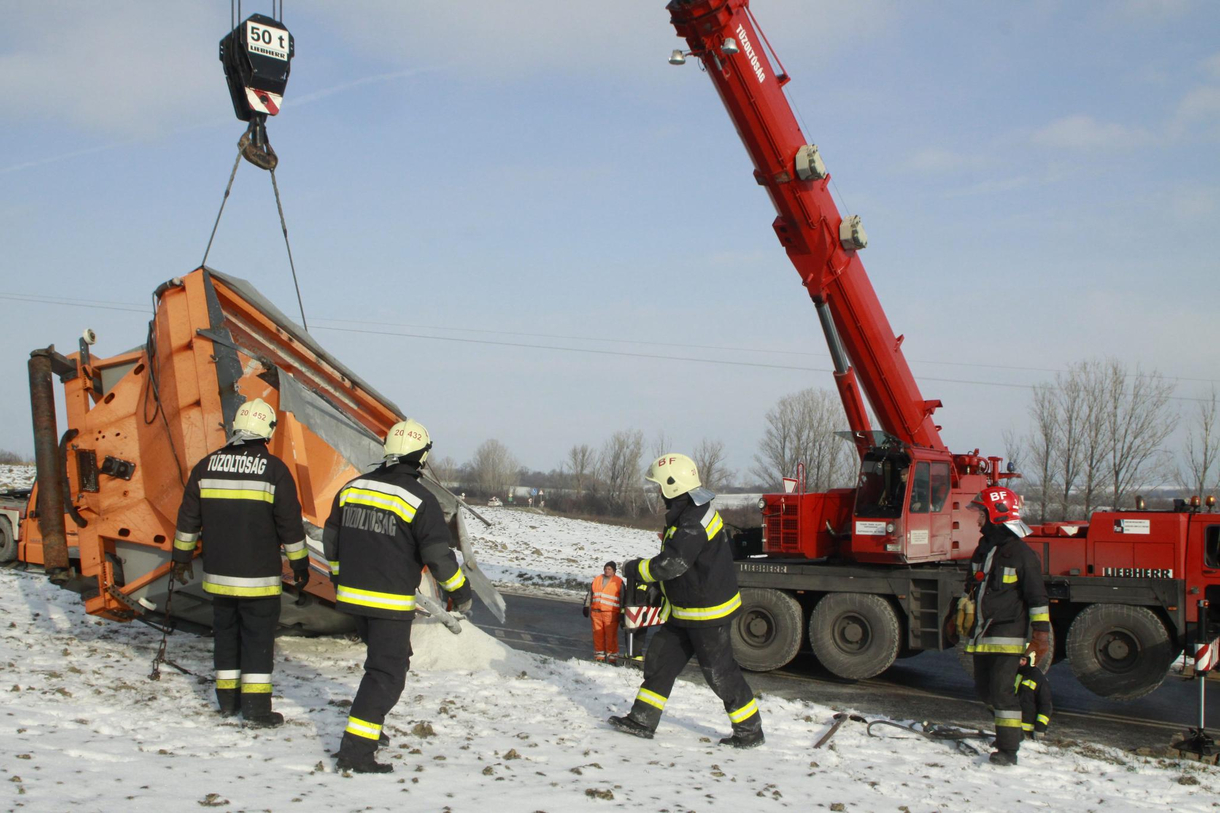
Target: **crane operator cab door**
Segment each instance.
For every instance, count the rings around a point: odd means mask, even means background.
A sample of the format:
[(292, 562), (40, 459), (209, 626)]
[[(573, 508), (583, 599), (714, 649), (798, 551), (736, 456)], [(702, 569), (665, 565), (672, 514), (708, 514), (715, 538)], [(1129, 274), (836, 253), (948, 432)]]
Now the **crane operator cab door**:
[(952, 524), (950, 512), (946, 510), (950, 489), (950, 474), (948, 462), (918, 461), (911, 466), (905, 528), (905, 552), (908, 561), (944, 558), (944, 554), (949, 550)]
[(282, 104), (294, 51), (293, 37), (281, 23), (265, 15), (253, 14), (220, 40), (220, 54), (236, 117), (244, 122), (276, 115)]
[(852, 531), (852, 556), (860, 561), (883, 562), (913, 562), (942, 558), (951, 546), (950, 469), (948, 461), (913, 461), (905, 454), (871, 452), (863, 459), (857, 489)]

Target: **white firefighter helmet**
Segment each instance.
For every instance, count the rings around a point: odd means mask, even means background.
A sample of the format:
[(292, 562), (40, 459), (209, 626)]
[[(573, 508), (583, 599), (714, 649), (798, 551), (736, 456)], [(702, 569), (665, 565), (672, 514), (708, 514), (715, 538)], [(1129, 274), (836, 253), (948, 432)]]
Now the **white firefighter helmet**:
[(418, 453), (418, 461), (422, 466), (432, 445), (428, 431), (423, 425), (413, 419), (409, 418), (392, 426), (388, 432), (384, 444), (384, 458), (405, 458)]
[(261, 439), (269, 440), (273, 435), (276, 425), (276, 414), (274, 409), (261, 398), (246, 401), (239, 407), (233, 422), (233, 432), (236, 439), (246, 440)]
[(695, 463), (690, 457), (677, 453), (667, 453), (656, 459), (650, 467), (645, 478), (660, 485), (662, 494), (666, 499), (672, 499), (685, 494), (690, 494), (693, 502), (699, 506), (711, 501), (715, 495), (707, 489), (703, 488)]

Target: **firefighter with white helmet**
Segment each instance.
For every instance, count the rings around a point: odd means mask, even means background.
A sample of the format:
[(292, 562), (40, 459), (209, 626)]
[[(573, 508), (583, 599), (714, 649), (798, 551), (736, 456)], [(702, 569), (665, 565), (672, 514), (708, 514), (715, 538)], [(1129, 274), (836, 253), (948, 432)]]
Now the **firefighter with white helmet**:
[(661, 612), (663, 622), (649, 645), (644, 665), (644, 680), (629, 714), (608, 720), (616, 729), (651, 740), (675, 681), (692, 656), (696, 658), (710, 687), (721, 699), (732, 726), (732, 735), (719, 740), (722, 745), (748, 749), (764, 743), (761, 718), (756, 700), (731, 652), (730, 624), (742, 605), (725, 525), (711, 503), (715, 495), (702, 486), (695, 463), (685, 455), (669, 453), (654, 461), (645, 478), (659, 484), (667, 511), (660, 553), (652, 558), (627, 561), (623, 571), (647, 582), (659, 582), (665, 598)]
[(990, 761), (998, 765), (1015, 765), (1022, 736), (1022, 708), (1017, 693), (1020, 662), (1028, 651), (1040, 665), (1050, 657), (1049, 605), (1038, 557), (1022, 539), (1032, 531), (1021, 519), (1019, 495), (1006, 487), (997, 485), (983, 489), (969, 505), (977, 512), (982, 538), (973, 555), (964, 600), (973, 600), (976, 608), (973, 629), (958, 632), (968, 638), (966, 650), (974, 655), (975, 692), (994, 712), (997, 750), (991, 754)]
[(194, 465), (179, 510), (172, 555), (174, 576), (184, 585), (194, 575), (191, 562), (197, 546), (202, 545), (203, 589), (213, 600), (215, 688), (221, 715), (230, 716), (240, 710), (247, 723), (257, 726), (278, 726), (284, 719), (271, 709), (274, 640), (281, 608), (282, 576), (281, 545), (291, 567), (295, 586), (302, 590), (309, 581), (309, 560), (296, 484), (286, 464), (266, 449), (276, 425), (276, 411), (259, 397), (241, 404), (234, 418), (229, 442)]
[(461, 614), (469, 611), (472, 601), (470, 587), (450, 547), (450, 535), (439, 502), (419, 481), (424, 463), (432, 446), (428, 430), (416, 420), (408, 419), (391, 426), (384, 443), (384, 460), (380, 467), (347, 483), (336, 495), (322, 537), (335, 588), (337, 608), (356, 617), (357, 629), (367, 648), (363, 677), (353, 703), (337, 757), (337, 768), (360, 773), (390, 772), (393, 766), (375, 761), (376, 748), (388, 742), (382, 733), (383, 722), (402, 694), (411, 653), (410, 639), (416, 596), (424, 565)]

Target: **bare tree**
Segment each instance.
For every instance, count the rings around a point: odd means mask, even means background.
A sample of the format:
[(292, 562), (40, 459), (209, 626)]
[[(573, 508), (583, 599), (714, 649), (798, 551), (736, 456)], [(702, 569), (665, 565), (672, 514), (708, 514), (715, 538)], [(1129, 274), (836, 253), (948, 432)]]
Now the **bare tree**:
[(1080, 363), (1074, 367), (1072, 372), (1081, 382), (1080, 389), (1083, 406), (1079, 449), (1082, 478), (1081, 498), (1084, 518), (1088, 518), (1105, 483), (1107, 461), (1111, 450), (1112, 438), (1107, 428), (1106, 413), (1106, 394), (1110, 389), (1109, 376), (1113, 374), (1110, 366), (1094, 360)]
[(473, 458), (468, 465), (475, 483), (481, 490), (489, 494), (502, 494), (515, 485), (520, 467), (516, 459), (502, 443), (494, 439), (488, 439), (478, 447)]
[(840, 398), (829, 390), (810, 388), (781, 398), (765, 417), (767, 425), (751, 473), (770, 487), (779, 489), (783, 477), (796, 477), (798, 464), (805, 463), (805, 489), (815, 491), (822, 491), (849, 483), (854, 475), (854, 446), (835, 435), (835, 431), (845, 423)]
[[(1010, 427), (1002, 431), (1002, 440), (1004, 448), (1004, 456), (1014, 471), (1020, 472), (1025, 460), (1025, 439), (1020, 436), (1015, 429)], [(1018, 492), (1022, 491), (1022, 478), (1012, 478), (1006, 481), (1009, 487)]]
[(1213, 385), (1208, 396), (1199, 403), (1187, 435), (1183, 463), (1179, 471), (1179, 482), (1194, 495), (1202, 497), (1216, 487), (1217, 477), (1220, 473), (1220, 414), (1218, 410), (1216, 389)]
[(1145, 482), (1146, 477), (1160, 478), (1164, 473), (1158, 469), (1167, 461), (1162, 445), (1177, 424), (1178, 416), (1171, 411), (1169, 401), (1174, 387), (1157, 372), (1145, 373), (1137, 366), (1133, 373), (1128, 373), (1122, 362), (1112, 358), (1108, 363), (1107, 379), (1109, 384), (1105, 405), (1105, 420), (1111, 443), (1110, 461), (1111, 490), (1113, 505), (1116, 509), (1135, 486), (1154, 484)]
[(627, 431), (617, 431), (604, 443), (598, 462), (598, 471), (607, 501), (612, 508), (633, 516), (637, 514), (643, 498), (642, 460), (644, 443), (642, 430)]
[(724, 443), (719, 440), (710, 440), (705, 437), (694, 450), (691, 456), (695, 463), (703, 486), (715, 492), (727, 485), (732, 478), (733, 472), (729, 470), (725, 464), (725, 454)]
[(1080, 378), (1069, 370), (1066, 374), (1055, 374), (1055, 410), (1058, 443), (1056, 447), (1055, 464), (1057, 470), (1059, 513), (1062, 519), (1070, 519), (1072, 494), (1081, 472), (1081, 440), (1083, 433), (1084, 408), (1083, 403), (1083, 384)]
[(652, 456), (654, 460), (674, 451), (672, 439), (662, 428), (657, 434), (652, 443)]
[(447, 487), (453, 487), (457, 478), (458, 470), (458, 464), (453, 458), (448, 456), (437, 458), (429, 456), (427, 461), (427, 466), (433, 477), (443, 485)]
[(590, 480), (594, 475), (596, 467), (596, 452), (589, 444), (572, 445), (568, 453), (565, 465), (572, 480), (572, 486), (578, 496), (584, 495), (590, 484)]
[(1056, 474), (1055, 463), (1058, 445), (1058, 422), (1056, 418), (1056, 401), (1053, 388), (1048, 383), (1034, 386), (1034, 394), (1029, 411), (1033, 423), (1028, 441), (1030, 452), (1030, 462), (1037, 480), (1040, 503), (1040, 523), (1048, 522), (1051, 496), (1056, 489)]

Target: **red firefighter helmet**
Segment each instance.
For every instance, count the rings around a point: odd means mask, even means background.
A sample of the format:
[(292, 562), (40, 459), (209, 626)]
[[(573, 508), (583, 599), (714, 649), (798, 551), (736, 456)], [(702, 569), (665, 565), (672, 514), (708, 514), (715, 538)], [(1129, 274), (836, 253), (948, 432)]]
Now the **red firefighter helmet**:
[(1021, 519), (1021, 497), (1005, 486), (993, 486), (985, 489), (978, 494), (971, 503), (982, 508), (991, 524), (1004, 526), (1021, 539), (1033, 532)]

